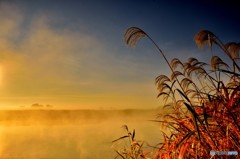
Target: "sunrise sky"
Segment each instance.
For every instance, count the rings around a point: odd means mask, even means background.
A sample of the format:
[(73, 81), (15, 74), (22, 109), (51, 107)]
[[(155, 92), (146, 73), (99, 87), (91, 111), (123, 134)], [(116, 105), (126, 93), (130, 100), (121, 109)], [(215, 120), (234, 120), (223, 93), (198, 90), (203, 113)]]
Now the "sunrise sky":
[(57, 109), (98, 109), (155, 108), (162, 105), (162, 101), (156, 98), (157, 93), (154, 81), (155, 77), (160, 74), (169, 74), (169, 70), (154, 46), (146, 39), (142, 39), (135, 48), (128, 48), (123, 41), (123, 36), (126, 29), (131, 26), (138, 26), (147, 32), (159, 45), (169, 59), (176, 57), (182, 59), (193, 57), (203, 60), (208, 59), (210, 50), (206, 48), (199, 50), (193, 41), (194, 34), (202, 29), (209, 29), (225, 42), (233, 41), (240, 42), (240, 24), (239, 7), (233, 1), (219, 2), (197, 1), (193, 4), (188, 1), (174, 1), (150, 0), (134, 1), (120, 0), (116, 1), (110, 0), (106, 1), (80, 0), (76, 1), (60, 0), (0, 0), (0, 109), (18, 109), (29, 108), (34, 103), (53, 105)]

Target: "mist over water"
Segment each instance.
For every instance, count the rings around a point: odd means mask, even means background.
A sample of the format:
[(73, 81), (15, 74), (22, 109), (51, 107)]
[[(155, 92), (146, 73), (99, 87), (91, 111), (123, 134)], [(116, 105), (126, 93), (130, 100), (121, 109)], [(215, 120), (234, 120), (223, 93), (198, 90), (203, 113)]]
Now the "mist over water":
[(134, 128), (136, 131), (136, 138), (139, 140), (144, 140), (153, 145), (157, 144), (160, 140), (161, 133), (158, 124), (148, 121), (155, 118), (153, 111), (137, 111), (133, 110), (119, 111), (94, 111), (88, 110), (90, 111), (9, 111), (0, 113), (0, 158), (3, 159), (94, 159), (110, 159), (114, 158), (116, 154), (111, 147), (112, 141), (122, 136), (126, 135), (125, 131), (120, 127), (126, 124), (132, 132)]

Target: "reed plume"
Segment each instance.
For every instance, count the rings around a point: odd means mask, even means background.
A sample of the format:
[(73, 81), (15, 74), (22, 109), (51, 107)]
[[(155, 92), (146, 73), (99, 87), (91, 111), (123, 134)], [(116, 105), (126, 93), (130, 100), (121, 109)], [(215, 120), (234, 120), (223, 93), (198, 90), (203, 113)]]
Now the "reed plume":
[[(163, 133), (162, 137), (164, 141), (155, 146), (156, 150), (154, 154), (150, 158), (157, 159), (192, 158), (230, 158), (230, 156), (219, 156), (215, 155), (211, 156), (210, 150), (221, 151), (230, 151), (234, 150), (240, 153), (240, 79), (239, 66), (236, 61), (239, 60), (239, 53), (240, 47), (239, 43), (232, 42), (224, 44), (217, 36), (210, 31), (206, 30), (202, 30), (194, 36), (194, 40), (199, 48), (203, 47), (207, 43), (209, 47), (216, 45), (232, 60), (232, 66), (217, 56), (212, 56), (210, 64), (199, 61), (195, 58), (189, 58), (185, 63), (176, 58), (172, 59), (170, 63), (163, 52), (148, 34), (138, 27), (130, 27), (125, 34), (125, 43), (133, 48), (142, 37), (147, 37), (151, 40), (165, 60), (171, 70), (171, 76), (159, 75), (155, 80), (157, 88), (159, 92), (157, 97), (163, 97), (165, 104), (164, 108), (172, 110), (165, 115), (159, 114), (159, 118), (153, 121), (161, 123), (166, 129), (167, 127), (171, 134)], [(117, 155), (125, 159), (131, 158), (135, 159), (148, 157), (145, 155), (134, 157), (124, 156), (125, 151), (121, 153), (118, 150)], [(132, 138), (132, 133), (127, 130), (129, 134), (118, 139), (117, 141), (123, 138)], [(136, 149), (130, 148), (127, 154), (134, 154)], [(221, 78), (223, 73), (226, 79)], [(141, 148), (141, 152), (143, 152), (142, 147)]]

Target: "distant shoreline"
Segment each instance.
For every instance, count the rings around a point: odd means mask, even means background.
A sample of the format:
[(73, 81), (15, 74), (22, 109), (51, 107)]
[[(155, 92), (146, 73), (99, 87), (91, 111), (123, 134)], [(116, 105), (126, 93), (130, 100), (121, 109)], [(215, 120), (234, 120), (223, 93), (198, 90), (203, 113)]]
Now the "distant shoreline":
[(88, 109), (68, 110), (43, 109), (30, 109), (28, 110), (0, 110), (0, 124), (9, 125), (27, 125), (38, 124), (43, 125), (48, 124), (46, 125), (70, 124), (79, 125), (77, 124), (93, 123), (106, 122), (111, 120), (118, 121), (134, 121), (139, 122), (145, 120), (150, 120), (155, 118), (158, 111), (154, 109), (134, 109), (112, 110), (92, 110)]
[(160, 109), (158, 108), (147, 109), (141, 108), (134, 108), (118, 109), (65, 109), (49, 108), (27, 108), (25, 109), (0, 109), (0, 111), (36, 111), (34, 110), (40, 111), (44, 110), (49, 111), (155, 111)]

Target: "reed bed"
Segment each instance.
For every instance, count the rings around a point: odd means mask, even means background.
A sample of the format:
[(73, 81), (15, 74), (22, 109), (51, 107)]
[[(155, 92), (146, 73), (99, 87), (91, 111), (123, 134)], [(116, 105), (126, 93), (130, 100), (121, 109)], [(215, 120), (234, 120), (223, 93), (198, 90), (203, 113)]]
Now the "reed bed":
[[(166, 100), (163, 109), (168, 109), (169, 114), (158, 114), (159, 118), (155, 122), (161, 123), (164, 128), (162, 132), (163, 141), (155, 146), (154, 152), (145, 152), (142, 141), (137, 141), (134, 137), (135, 131), (132, 133), (128, 132), (126, 136), (121, 137), (113, 142), (114, 143), (125, 138), (130, 138), (129, 142), (131, 146), (127, 148), (115, 150), (117, 154), (116, 158), (130, 159), (144, 159), (148, 158), (157, 159), (183, 159), (194, 158), (198, 159), (213, 158), (211, 159), (239, 158), (239, 155), (228, 155), (224, 153), (232, 151), (240, 152), (240, 74), (239, 61), (240, 43), (232, 42), (224, 44), (213, 32), (206, 30), (201, 30), (195, 35), (194, 40), (200, 49), (207, 44), (210, 48), (217, 47), (223, 56), (226, 56), (223, 61), (219, 56), (213, 54), (209, 63), (202, 62), (195, 58), (190, 58), (183, 62), (177, 58), (169, 60), (152, 38), (144, 31), (137, 27), (129, 27), (124, 35), (127, 46), (134, 47), (141, 38), (146, 37), (153, 43), (171, 70), (170, 75), (159, 75), (156, 79), (156, 86), (159, 92), (158, 98)], [(171, 134), (165, 132), (166, 128)], [(137, 151), (137, 155), (132, 155)], [(138, 148), (133, 146), (138, 145)]]

